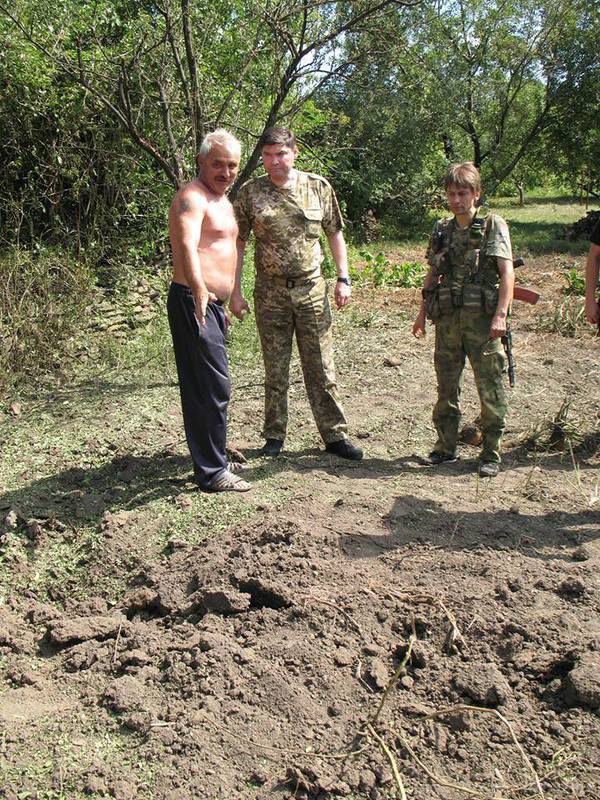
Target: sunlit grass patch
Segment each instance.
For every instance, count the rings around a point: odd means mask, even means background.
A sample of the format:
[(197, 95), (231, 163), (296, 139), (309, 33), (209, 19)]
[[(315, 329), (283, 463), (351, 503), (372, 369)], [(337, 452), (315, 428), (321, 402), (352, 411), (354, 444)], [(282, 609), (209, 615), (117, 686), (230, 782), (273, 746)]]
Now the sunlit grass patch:
[(586, 240), (569, 241), (564, 238), (566, 227), (586, 215), (585, 206), (575, 201), (569, 196), (533, 193), (526, 198), (525, 206), (520, 206), (517, 198), (491, 198), (485, 209), (498, 214), (509, 222), (514, 255), (540, 254), (553, 251), (575, 255), (580, 255), (586, 252), (589, 244)]

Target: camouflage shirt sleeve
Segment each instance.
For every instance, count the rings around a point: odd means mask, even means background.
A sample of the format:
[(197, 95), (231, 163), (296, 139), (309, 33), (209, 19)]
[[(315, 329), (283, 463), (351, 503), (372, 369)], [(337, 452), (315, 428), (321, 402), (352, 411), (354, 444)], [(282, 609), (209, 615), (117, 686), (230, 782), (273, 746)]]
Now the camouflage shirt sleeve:
[(234, 211), (238, 225), (238, 236), (243, 241), (247, 241), (250, 236), (252, 227), (251, 204), (248, 203), (248, 183), (245, 183), (240, 189), (236, 198), (233, 204)]
[(434, 243), (437, 237), (439, 222), (436, 221), (429, 239), (426, 251), (426, 260), (430, 267), (435, 267), (436, 265), (434, 260), (435, 252)]
[(442, 233), (447, 226), (448, 220), (437, 220), (434, 224), (432, 232), (430, 236), (426, 252), (426, 256), (427, 262), (432, 269), (437, 270), (440, 264), (440, 261), (443, 255), (441, 251), (443, 248), (439, 240)]
[(485, 251), (486, 255), (496, 257), (512, 260), (512, 251), (509, 231), (507, 223), (500, 217), (496, 215), (490, 215), (487, 225), (487, 241)]

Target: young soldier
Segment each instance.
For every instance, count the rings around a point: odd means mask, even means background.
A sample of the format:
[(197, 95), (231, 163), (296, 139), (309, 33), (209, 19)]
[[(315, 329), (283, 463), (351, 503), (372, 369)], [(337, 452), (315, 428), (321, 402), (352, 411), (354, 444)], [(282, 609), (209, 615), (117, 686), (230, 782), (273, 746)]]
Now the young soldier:
[(252, 231), (256, 239), (256, 281), (254, 294), (256, 321), (261, 341), (265, 371), (265, 421), (263, 433), (266, 441), (262, 454), (276, 457), (282, 449), (287, 429), (289, 372), (292, 342), (295, 332), (307, 392), (315, 420), (328, 452), (347, 459), (360, 460), (364, 453), (347, 438), (347, 424), (337, 388), (333, 355), (332, 322), (326, 283), (321, 273), (322, 252), (319, 240), (320, 232), (325, 231), (337, 270), (335, 301), (337, 307), (342, 308), (349, 302), (351, 291), (342, 218), (333, 189), (323, 177), (295, 169), (294, 165), (298, 152), (294, 134), (286, 128), (269, 128), (264, 132), (261, 142), (261, 156), (267, 175), (247, 181), (241, 188), (234, 205), (239, 227), (237, 275), (230, 305), (233, 314), (241, 319), (247, 311), (248, 305), (241, 292), (241, 274), (246, 243)]
[(176, 193), (170, 209), (169, 228), (173, 261), (173, 275), (167, 305), (178, 373), (186, 438), (193, 461), (195, 481), (202, 490), (216, 492), (249, 490), (252, 486), (233, 472), (242, 465), (227, 462), (226, 449), (227, 408), (230, 396), (230, 384), (225, 346), (226, 318), (223, 306), (232, 291), (235, 276), (237, 227), (231, 204), (225, 195), (237, 175), (240, 158), (240, 144), (227, 130), (220, 129), (206, 135), (197, 157), (198, 176)]
[(450, 166), (445, 181), (447, 203), (454, 216), (437, 222), (434, 227), (427, 253), (430, 269), (424, 283), (423, 300), (412, 330), (416, 338), (425, 334), (426, 316), (435, 324), (435, 343), (434, 360), (437, 379), (438, 399), (432, 414), (438, 438), (433, 450), (422, 462), (431, 466), (455, 461), (460, 414), (460, 394), (466, 356), (473, 370), (481, 404), (481, 424), (483, 439), (478, 468), (481, 477), (495, 477), (499, 473), (500, 457), (499, 448), (507, 411), (507, 402), (503, 382), (505, 356), (500, 339), (506, 332), (510, 302), (513, 296), (514, 280), (509, 232), (504, 219), (492, 214), (483, 219), (476, 216), (481, 187), (479, 172), (470, 161)]

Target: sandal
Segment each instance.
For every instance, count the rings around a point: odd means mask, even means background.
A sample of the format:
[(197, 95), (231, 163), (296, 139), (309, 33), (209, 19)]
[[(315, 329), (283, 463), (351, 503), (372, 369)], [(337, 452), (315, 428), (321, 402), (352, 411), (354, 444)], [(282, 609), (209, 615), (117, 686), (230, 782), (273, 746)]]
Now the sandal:
[(232, 473), (236, 473), (244, 470), (248, 468), (248, 464), (237, 461), (228, 461), (226, 470)]
[(224, 492), (228, 491), (239, 492), (244, 492), (251, 489), (251, 484), (241, 478), (228, 470), (224, 470), (205, 490), (209, 492)]

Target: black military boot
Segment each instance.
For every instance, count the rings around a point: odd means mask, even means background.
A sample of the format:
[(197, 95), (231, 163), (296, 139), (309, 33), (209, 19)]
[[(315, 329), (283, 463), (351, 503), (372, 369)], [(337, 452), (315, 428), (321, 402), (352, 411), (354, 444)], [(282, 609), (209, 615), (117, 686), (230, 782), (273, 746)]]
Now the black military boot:
[(326, 444), (326, 451), (334, 454), (340, 457), (352, 460), (361, 460), (363, 457), (363, 451), (352, 443), (349, 439), (343, 439)]
[(283, 440), (276, 439), (272, 438), (267, 438), (265, 444), (260, 451), (260, 455), (271, 457), (275, 457), (279, 455), (283, 447)]

